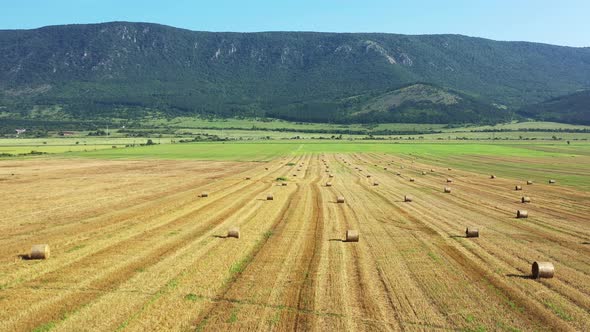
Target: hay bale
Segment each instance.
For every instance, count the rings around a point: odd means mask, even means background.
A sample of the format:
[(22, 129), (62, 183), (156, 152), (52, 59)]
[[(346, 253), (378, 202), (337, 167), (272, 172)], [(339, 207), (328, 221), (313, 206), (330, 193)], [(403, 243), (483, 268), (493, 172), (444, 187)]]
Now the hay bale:
[(521, 202), (524, 203), (530, 203), (531, 201), (530, 197), (523, 196), (521, 199)]
[(453, 168), (448, 168), (449, 171), (453, 170), (451, 169)]
[(385, 170), (388, 170), (388, 168), (386, 167), (382, 168)]
[(478, 229), (472, 228), (467, 227), (465, 233), (467, 238), (478, 237), (479, 237), (479, 233)]
[(451, 178), (447, 178), (446, 181), (448, 183), (452, 183), (453, 181)]
[(269, 168), (267, 167), (265, 167), (265, 170), (269, 170)]
[(426, 175), (427, 173), (424, 171), (422, 171), (422, 175)]
[(408, 179), (411, 181), (409, 182), (415, 182), (415, 179), (413, 178)]
[(543, 278), (553, 278), (555, 269), (554, 270), (554, 265), (550, 262), (534, 262), (532, 266), (532, 276), (534, 279)]
[(337, 203), (344, 203), (345, 201), (343, 196), (338, 196), (337, 199)]
[(517, 218), (528, 218), (528, 211), (524, 210), (517, 210)]
[(490, 175), (490, 179), (494, 179), (497, 177), (494, 175)]
[(522, 186), (518, 185), (516, 185), (515, 188), (516, 191), (518, 191), (522, 190)]
[(444, 187), (444, 193), (451, 193), (451, 188), (449, 187)]
[(208, 197), (209, 196), (208, 192), (202, 192), (200, 195), (200, 197)]
[(435, 172), (434, 169), (430, 169), (430, 172)]
[(533, 183), (533, 181), (531, 180), (527, 180), (527, 185), (532, 185)]
[(251, 180), (251, 177), (246, 177), (245, 180)]
[(345, 242), (358, 242), (359, 240), (359, 232), (356, 230), (348, 230), (347, 229), (346, 234)]
[(373, 184), (374, 186), (378, 186), (379, 184), (376, 180)]
[(370, 178), (372, 176), (369, 174), (365, 177)]
[(400, 169), (404, 169), (404, 166), (400, 166)]
[(268, 194), (267, 196), (267, 200), (274, 200), (274, 198), (273, 194)]
[(557, 180), (551, 179), (549, 180), (549, 184), (553, 184), (557, 182), (555, 181)]
[(286, 186), (289, 184), (285, 182), (283, 182), (282, 181), (281, 186)]
[(412, 202), (413, 199), (412, 196), (408, 195), (405, 195), (404, 198), (404, 202)]
[(333, 174), (329, 174), (329, 178), (333, 178), (335, 176)]
[(227, 235), (228, 238), (235, 238), (239, 239), (240, 237), (240, 232), (238, 227), (233, 227), (229, 229)]
[(325, 186), (327, 187), (331, 187), (332, 185), (332, 183), (330, 182), (326, 182)]
[(29, 259), (48, 259), (50, 256), (50, 249), (48, 244), (40, 244), (36, 245), (32, 245), (31, 251), (29, 255)]

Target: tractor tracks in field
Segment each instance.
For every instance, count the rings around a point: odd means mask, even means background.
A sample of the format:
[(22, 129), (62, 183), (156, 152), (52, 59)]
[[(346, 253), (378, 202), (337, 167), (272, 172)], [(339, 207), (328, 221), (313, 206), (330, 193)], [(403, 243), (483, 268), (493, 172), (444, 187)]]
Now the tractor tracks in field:
[[(61, 283), (71, 282), (67, 276), (74, 275), (79, 271), (86, 271), (97, 270), (97, 266), (105, 266), (98, 275), (91, 275), (89, 280), (81, 280), (77, 284), (83, 283), (83, 288), (99, 290), (89, 293), (72, 293), (60, 294), (55, 300), (48, 299), (47, 306), (37, 303), (39, 314), (25, 319), (12, 319), (11, 329), (32, 329), (44, 322), (53, 321), (67, 313), (91, 302), (103, 294), (113, 291), (120, 284), (128, 279), (138, 271), (154, 264), (192, 242), (196, 241), (206, 233), (224, 222), (226, 218), (239, 212), (245, 205), (249, 201), (269, 188), (264, 183), (254, 182), (236, 191), (241, 192), (246, 191), (237, 201), (230, 196), (234, 191), (214, 200), (197, 210), (185, 213), (156, 227), (144, 231), (128, 239), (118, 242), (75, 262), (71, 263), (23, 284), (19, 288), (42, 287), (56, 282)], [(196, 226), (192, 225), (179, 236), (164, 243), (156, 244), (155, 240), (167, 231), (181, 228), (191, 222), (193, 218), (208, 211), (212, 214), (206, 222)], [(137, 259), (125, 260), (120, 266), (109, 267), (111, 261), (126, 252), (133, 254), (140, 253)], [(149, 244), (151, 239), (155, 246)], [(144, 248), (149, 248), (147, 252)]]

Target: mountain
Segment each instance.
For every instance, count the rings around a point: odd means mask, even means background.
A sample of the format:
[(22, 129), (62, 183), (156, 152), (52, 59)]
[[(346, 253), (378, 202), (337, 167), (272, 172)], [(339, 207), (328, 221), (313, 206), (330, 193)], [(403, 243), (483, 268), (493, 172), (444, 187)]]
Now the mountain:
[[(272, 32), (250, 33), (229, 33), (197, 32), (148, 23), (113, 22), (101, 24), (52, 26), (31, 30), (1, 30), (0, 38), (0, 110), (25, 116), (32, 110), (56, 105), (59, 112), (78, 118), (137, 117), (156, 111), (167, 115), (210, 114), (221, 116), (270, 116), (301, 121), (367, 122), (383, 117), (403, 122), (422, 120), (404, 111), (391, 116), (391, 109), (381, 113), (363, 111), (364, 105), (378, 104), (384, 95), (413, 83), (422, 82), (454, 91), (462, 98), (482, 107), (484, 116), (452, 119), (455, 123), (474, 119), (491, 122), (499, 121), (506, 116), (506, 108), (513, 110), (529, 104), (590, 87), (590, 48), (575, 48), (523, 42), (502, 42), (456, 35), (408, 35), (365, 33)], [(446, 113), (463, 112), (450, 104)], [(492, 104), (497, 105), (496, 112), (489, 110)]]
[(540, 103), (524, 107), (517, 112), (526, 117), (533, 118), (545, 121), (561, 122), (566, 123), (590, 125), (590, 90), (585, 90), (562, 96), (556, 97)]

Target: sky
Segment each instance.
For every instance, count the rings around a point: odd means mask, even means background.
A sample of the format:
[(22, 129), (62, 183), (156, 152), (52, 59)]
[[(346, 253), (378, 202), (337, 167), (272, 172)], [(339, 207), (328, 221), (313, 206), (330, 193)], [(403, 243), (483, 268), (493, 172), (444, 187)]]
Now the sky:
[(0, 29), (30, 29), (50, 25), (81, 23), (96, 23), (114, 21), (151, 22), (198, 31), (234, 31), (238, 32), (279, 31), (366, 32), (376, 32), (410, 34), (457, 34), (501, 40), (539, 42), (567, 46), (590, 47), (590, 0), (421, 0), (256, 0), (170, 0), (166, 1), (146, 0), (0, 0)]

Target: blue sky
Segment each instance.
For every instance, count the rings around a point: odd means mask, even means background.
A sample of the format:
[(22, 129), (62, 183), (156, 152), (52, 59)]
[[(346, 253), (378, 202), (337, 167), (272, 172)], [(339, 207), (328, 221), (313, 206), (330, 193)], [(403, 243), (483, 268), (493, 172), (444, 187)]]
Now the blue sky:
[(522, 40), (572, 46), (590, 46), (590, 0), (563, 0), (559, 1), (537, 0), (406, 0), (402, 1), (386, 0), (299, 0), (295, 1), (275, 0), (217, 0), (213, 1), (183, 0), (178, 1), (132, 0), (0, 0), (0, 29), (25, 29), (51, 25), (75, 23), (94, 23), (110, 21), (137, 21), (159, 23), (192, 30), (249, 32), (256, 31), (319, 31), (342, 32), (381, 32), (411, 34), (430, 34), (453, 33), (502, 40)]

